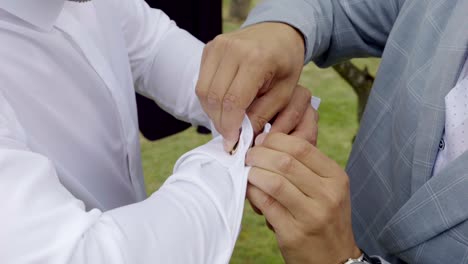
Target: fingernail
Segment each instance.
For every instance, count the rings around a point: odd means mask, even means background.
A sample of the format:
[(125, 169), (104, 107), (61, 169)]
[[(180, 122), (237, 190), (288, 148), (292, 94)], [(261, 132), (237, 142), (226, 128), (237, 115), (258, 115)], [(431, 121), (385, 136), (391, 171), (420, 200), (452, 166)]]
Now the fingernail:
[(226, 138), (223, 142), (224, 150), (229, 153), (232, 151), (237, 142), (238, 141), (226, 140)]
[(265, 133), (261, 133), (263, 134), (258, 135), (255, 140), (255, 144), (256, 146), (261, 145), (264, 141), (266, 137), (266, 134)]
[(233, 151), (236, 147), (240, 139), (239, 139), (241, 132), (241, 128), (239, 128), (239, 130), (237, 133), (228, 135), (229, 136), (224, 137), (223, 143), (225, 151), (232, 154)]

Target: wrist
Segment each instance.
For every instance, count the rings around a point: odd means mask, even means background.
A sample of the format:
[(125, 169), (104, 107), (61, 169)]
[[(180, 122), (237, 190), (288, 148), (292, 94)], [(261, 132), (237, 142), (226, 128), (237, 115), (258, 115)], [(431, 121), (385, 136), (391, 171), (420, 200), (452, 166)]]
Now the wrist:
[(280, 22), (271, 22), (277, 24), (278, 24), (283, 28), (284, 34), (286, 41), (288, 41), (289, 45), (288, 45), (290, 49), (294, 51), (297, 56), (301, 58), (302, 61), (304, 61), (306, 53), (306, 44), (304, 36), (301, 31), (300, 31), (292, 25)]
[(293, 52), (293, 56), (289, 56), (287, 57), (300, 59), (303, 63), (306, 53), (306, 44), (304, 36), (298, 29), (291, 25), (286, 23), (280, 22), (264, 22), (254, 25), (255, 26), (264, 27), (265, 32), (269, 32), (278, 36), (275, 41), (278, 45), (282, 52), (289, 51)]
[(297, 47), (297, 51), (304, 57), (301, 58), (304, 58), (305, 54), (305, 50), (306, 44), (304, 36), (300, 30), (291, 25), (283, 23), (277, 23), (283, 25), (284, 29), (288, 32), (288, 36), (293, 44), (292, 47)]

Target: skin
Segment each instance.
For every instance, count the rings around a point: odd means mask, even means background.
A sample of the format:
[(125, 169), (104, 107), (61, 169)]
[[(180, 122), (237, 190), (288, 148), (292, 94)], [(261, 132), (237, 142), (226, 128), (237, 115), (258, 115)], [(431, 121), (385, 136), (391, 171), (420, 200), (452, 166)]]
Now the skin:
[(355, 242), (351, 224), (351, 212), (348, 176), (340, 166), (307, 141), (298, 137), (277, 133), (273, 133), (256, 139), (257, 145), (248, 152), (246, 160), (247, 165), (252, 166), (249, 176), (249, 187), (247, 193), (247, 198), (264, 216), (274, 231), (284, 259), (289, 264), (302, 263), (333, 264), (344, 263), (349, 258), (358, 258), (361, 253)]
[(246, 162), (251, 168), (247, 197), (256, 211), (265, 216), (267, 223), (275, 234), (284, 259), (288, 264), (303, 263), (337, 264), (346, 262), (347, 258), (358, 258), (361, 254), (355, 242), (351, 224), (351, 211), (348, 175), (334, 162), (316, 148), (318, 115), (310, 106), (310, 96), (303, 87), (297, 86), (304, 60), (304, 40), (301, 34), (291, 27), (280, 23), (260, 23), (235, 32), (219, 36), (207, 45), (204, 51), (199, 81), (196, 90), (203, 107), (213, 121), (216, 128), (224, 137), (226, 151), (230, 151), (239, 138), (239, 129), (245, 113), (249, 115), (256, 133), (260, 132), (268, 121), (274, 120), (271, 133), (267, 135), (261, 134), (256, 139), (255, 146), (247, 155)]
[[(231, 33), (221, 35), (206, 45), (203, 54), (199, 78), (196, 88), (196, 92), (203, 108), (213, 122), (216, 128), (225, 139), (225, 150), (230, 152), (240, 136), (239, 129), (245, 114), (248, 114), (253, 125), (255, 132), (260, 132), (266, 123), (273, 119), (277, 114), (281, 113), (273, 126), (274, 130), (286, 133), (292, 132), (302, 118), (299, 114), (304, 113), (305, 108), (299, 109), (296, 101), (291, 101), (297, 85), (303, 65), (304, 57), (304, 41), (302, 35), (289, 26), (279, 23), (262, 23)], [(287, 119), (295, 120), (295, 124), (291, 124)], [(272, 30), (276, 34), (271, 34)], [(296, 110), (292, 110), (295, 106)]]

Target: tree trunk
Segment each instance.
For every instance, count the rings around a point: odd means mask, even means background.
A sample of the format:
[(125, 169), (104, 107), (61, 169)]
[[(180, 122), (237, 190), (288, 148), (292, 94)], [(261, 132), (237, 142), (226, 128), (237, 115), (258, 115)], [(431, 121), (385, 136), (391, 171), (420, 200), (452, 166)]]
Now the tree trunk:
[(237, 21), (244, 21), (247, 17), (249, 10), (250, 10), (251, 0), (231, 0), (230, 3), (230, 10), (229, 17), (234, 20)]
[(369, 74), (367, 67), (363, 70), (359, 69), (359, 68), (349, 61), (332, 66), (339, 74), (354, 90), (358, 97), (358, 122), (360, 122), (371, 90), (374, 81), (374, 77)]

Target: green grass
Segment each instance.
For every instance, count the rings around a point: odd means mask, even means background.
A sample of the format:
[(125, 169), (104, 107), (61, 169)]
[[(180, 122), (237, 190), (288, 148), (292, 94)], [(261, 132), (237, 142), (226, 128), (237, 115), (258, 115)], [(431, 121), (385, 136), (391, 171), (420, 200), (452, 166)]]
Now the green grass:
[[(320, 69), (313, 65), (309, 65), (305, 67), (300, 83), (304, 86), (310, 88), (313, 94), (322, 98), (322, 104), (320, 108), (319, 137), (318, 145), (321, 150), (341, 165), (345, 166), (351, 147), (351, 142), (358, 128), (356, 109), (357, 99), (352, 89), (331, 69)], [(203, 136), (196, 133), (194, 128), (156, 142), (149, 142), (143, 139), (141, 140), (143, 165), (148, 194), (154, 192), (172, 172), (172, 167), (177, 159), (184, 153), (210, 140), (210, 136)], [(268, 264), (283, 263), (274, 235), (266, 227), (263, 217), (256, 215), (246, 202), (244, 218), (242, 223), (243, 227), (231, 263), (236, 264), (263, 263)], [(361, 59), (355, 61), (359, 66), (367, 65), (374, 74), (378, 66), (378, 59)], [(230, 31), (238, 28), (238, 24), (227, 22), (225, 26), (225, 31)]]

